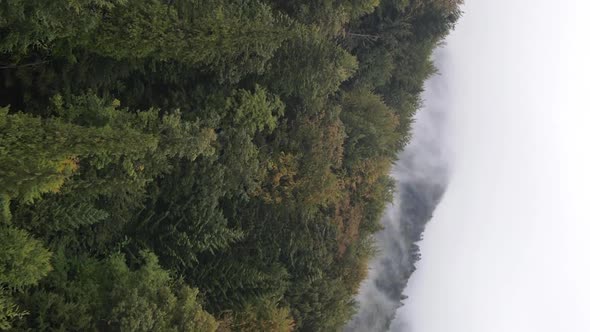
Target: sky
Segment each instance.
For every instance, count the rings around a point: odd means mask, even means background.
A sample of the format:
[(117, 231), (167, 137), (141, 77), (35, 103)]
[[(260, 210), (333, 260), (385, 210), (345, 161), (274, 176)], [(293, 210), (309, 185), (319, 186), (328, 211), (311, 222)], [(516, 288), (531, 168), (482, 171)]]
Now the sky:
[(590, 77), (590, 0), (466, 0), (463, 16), (444, 46), (445, 64), (440, 69), (446, 83), (448, 117), (446, 142), (451, 173), (446, 193), (438, 206), (421, 242), (422, 257), (406, 291), (409, 298), (397, 316), (407, 332), (590, 332), (590, 143), (590, 85), (588, 81)]

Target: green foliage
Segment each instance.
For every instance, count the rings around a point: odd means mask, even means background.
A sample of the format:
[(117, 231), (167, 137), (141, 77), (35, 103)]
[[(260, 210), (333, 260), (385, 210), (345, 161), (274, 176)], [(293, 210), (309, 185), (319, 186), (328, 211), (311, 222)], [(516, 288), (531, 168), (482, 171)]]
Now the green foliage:
[(93, 162), (96, 167), (104, 167), (110, 161), (125, 155), (135, 158), (141, 153), (154, 148), (156, 142), (154, 138), (131, 129), (119, 131), (111, 127), (89, 128), (67, 123), (58, 118), (42, 119), (21, 113), (13, 114), (8, 114), (8, 108), (0, 112), (2, 131), (0, 138), (0, 186), (2, 193), (29, 203), (45, 192), (58, 192), (67, 178), (71, 177), (78, 169), (79, 158), (93, 157)]
[(110, 11), (115, 7), (121, 5), (126, 0), (76, 0), (34, 1), (18, 0), (0, 4), (0, 53), (12, 53), (17, 56), (24, 55), (33, 49), (49, 53), (54, 52), (61, 53), (88, 37), (86, 36), (99, 25), (102, 14)]
[(20, 205), (15, 209), (14, 216), (15, 223), (22, 227), (33, 231), (50, 242), (54, 238), (66, 238), (66, 234), (70, 234), (74, 237), (82, 228), (97, 224), (108, 219), (110, 214), (107, 211), (99, 209), (90, 201), (81, 200), (78, 196), (70, 194), (66, 196), (62, 195), (52, 195), (43, 199), (33, 205), (26, 204)]
[(307, 0), (281, 0), (277, 1), (271, 1), (275, 6), (287, 12), (293, 17), (303, 23), (310, 25), (315, 25), (320, 26), (325, 33), (332, 35), (338, 34), (344, 26), (352, 20), (372, 12), (379, 3), (379, 0), (346, 0), (342, 1), (328, 0), (321, 1)]
[(0, 225), (10, 223), (12, 216), (10, 208), (10, 197), (6, 194), (0, 194)]
[[(231, 1), (204, 1), (186, 2), (184, 10), (189, 10), (190, 16), (181, 17), (186, 14), (158, 0), (144, 1), (133, 0), (109, 13), (94, 37), (95, 52), (108, 57), (133, 60), (151, 58), (161, 61), (173, 60), (212, 70), (217, 73), (220, 79), (236, 82), (244, 75), (252, 73), (262, 73), (268, 60), (280, 45), (289, 35), (289, 20), (281, 15), (275, 16), (269, 7), (255, 0), (245, 1), (238, 4)], [(118, 38), (125, 34), (125, 39)]]
[(30, 237), (25, 231), (11, 227), (4, 226), (0, 226), (0, 285), (13, 289), (20, 289), (25, 286), (34, 285), (51, 270), (50, 259), (51, 253), (44, 248), (42, 243)]
[(77, 0), (31, 1), (0, 2), (0, 285), (0, 329), (27, 330), (220, 331), (331, 331), (340, 329), (355, 311), (353, 300), (373, 252), (372, 235), (380, 229), (380, 217), (395, 188), (388, 171), (409, 138), (413, 114), (418, 110), (424, 80), (436, 71), (429, 56), (460, 15), (457, 0), (378, 1), (374, 0)]
[(321, 31), (314, 27), (305, 27), (297, 30), (297, 35), (286, 43), (284, 47), (279, 50), (270, 64), (274, 70), (268, 74), (269, 84), (273, 90), (285, 96), (296, 96), (305, 100), (313, 101), (317, 99), (322, 99), (336, 92), (342, 83), (353, 75), (358, 65), (355, 57), (340, 47), (333, 41), (322, 36)]
[(376, 47), (371, 49), (366, 53), (359, 54), (359, 61), (360, 63), (358, 72), (355, 78), (355, 82), (360, 85), (372, 89), (382, 87), (387, 84), (392, 77), (395, 68), (394, 59), (386, 48), (382, 47)]
[(8, 291), (2, 289), (0, 292), (0, 330), (9, 330), (12, 326), (12, 322), (25, 316), (27, 312), (24, 312), (18, 308)]
[(346, 129), (347, 139), (345, 145), (345, 153), (346, 163), (350, 165), (359, 160), (373, 159), (380, 157), (387, 157), (393, 160), (396, 152), (397, 134), (396, 130), (397, 124), (397, 118), (393, 111), (384, 103), (380, 96), (373, 94), (368, 90), (362, 89), (360, 90), (354, 90), (346, 94), (343, 98), (343, 109), (341, 117)]
[(292, 331), (295, 325), (294, 321), (290, 316), (288, 308), (279, 308), (277, 302), (271, 298), (265, 298), (252, 303), (248, 303), (242, 312), (237, 313), (231, 320), (231, 331), (250, 332), (265, 331), (288, 332)]
[(343, 287), (340, 279), (321, 278), (313, 281), (302, 281), (294, 284), (292, 288), (291, 298), (290, 302), (294, 304), (293, 310), (293, 314), (295, 321), (299, 322), (298, 330), (309, 331), (335, 331), (345, 324), (354, 312), (353, 303), (348, 291)]
[(42, 286), (18, 298), (21, 305), (29, 311), (25, 321), (19, 322), (39, 330), (52, 330), (56, 329), (77, 330), (171, 331), (215, 331), (218, 324), (213, 317), (203, 310), (198, 298), (198, 291), (178, 281), (174, 281), (168, 272), (159, 267), (157, 259), (152, 253), (142, 253), (142, 265), (137, 269), (133, 270), (126, 264), (124, 256), (117, 254), (101, 261), (83, 257), (73, 260), (65, 258), (62, 251), (58, 256), (55, 271), (50, 274)]
[(12, 322), (24, 316), (27, 312), (20, 308), (15, 302), (13, 298), (17, 292), (23, 291), (24, 287), (37, 284), (43, 277), (49, 273), (52, 268), (50, 264), (51, 253), (43, 247), (42, 243), (30, 237), (28, 233), (22, 230), (12, 227), (0, 224), (0, 331), (11, 328)]

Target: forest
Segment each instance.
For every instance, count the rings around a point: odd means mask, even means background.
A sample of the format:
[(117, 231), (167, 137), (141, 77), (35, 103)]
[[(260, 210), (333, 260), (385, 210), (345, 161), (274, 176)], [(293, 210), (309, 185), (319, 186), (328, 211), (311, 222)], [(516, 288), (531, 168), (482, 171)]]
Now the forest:
[(24, 331), (340, 331), (356, 311), (355, 296), (375, 249), (373, 235), (379, 230), (383, 208), (395, 195), (395, 183), (389, 174), (396, 157), (410, 139), (412, 118), (420, 106), (424, 80), (437, 71), (430, 57), (461, 15), (458, 0), (0, 0), (0, 330)]

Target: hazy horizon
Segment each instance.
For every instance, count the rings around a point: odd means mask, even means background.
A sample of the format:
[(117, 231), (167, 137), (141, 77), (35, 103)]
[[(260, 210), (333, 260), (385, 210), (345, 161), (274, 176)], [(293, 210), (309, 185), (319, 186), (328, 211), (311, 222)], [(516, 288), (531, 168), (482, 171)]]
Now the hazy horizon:
[[(416, 115), (412, 130), (412, 139), (401, 154), (390, 175), (396, 180), (396, 190), (393, 203), (388, 204), (381, 222), (384, 228), (376, 236), (377, 255), (371, 263), (367, 279), (362, 283), (357, 300), (359, 304), (359, 311), (348, 325), (346, 331), (386, 331), (394, 318), (396, 309), (402, 305), (397, 293), (398, 283), (405, 282), (405, 274), (411, 270), (414, 263), (410, 249), (415, 240), (413, 234), (406, 234), (408, 229), (419, 231), (423, 224), (428, 221), (447, 185), (449, 176), (448, 157), (448, 106), (448, 91), (445, 76), (438, 74), (433, 76), (425, 83), (424, 106)], [(442, 71), (446, 65), (448, 56), (444, 48), (439, 48), (434, 55), (435, 65)]]
[(421, 246), (422, 258), (406, 292), (409, 298), (399, 312), (397, 326), (404, 325), (404, 332), (517, 332), (590, 331), (590, 317), (584, 311), (590, 307), (590, 266), (587, 257), (590, 247), (585, 237), (590, 229), (586, 190), (590, 183), (587, 172), (589, 168), (586, 93), (588, 72), (588, 42), (584, 35), (590, 28), (582, 15), (590, 6), (584, 1), (555, 2), (525, 0), (471, 1), (463, 6), (464, 14), (456, 29), (447, 40), (445, 48), (449, 63), (441, 71), (449, 89), (449, 162), (452, 175), (446, 192), (426, 230)]

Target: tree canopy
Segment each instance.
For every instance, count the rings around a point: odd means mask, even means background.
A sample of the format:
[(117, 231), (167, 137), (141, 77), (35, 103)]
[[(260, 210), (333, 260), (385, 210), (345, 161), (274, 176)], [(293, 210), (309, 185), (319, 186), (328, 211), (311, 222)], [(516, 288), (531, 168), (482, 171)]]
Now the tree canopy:
[(374, 251), (372, 240), (386, 203), (392, 199), (395, 185), (388, 172), (409, 139), (413, 115), (419, 108), (423, 82), (436, 71), (429, 57), (460, 16), (457, 0), (334, 0), (316, 1), (262, 0), (54, 0), (0, 2), (0, 329), (47, 331), (60, 330), (117, 331), (331, 331), (340, 329), (355, 311), (354, 299)]

